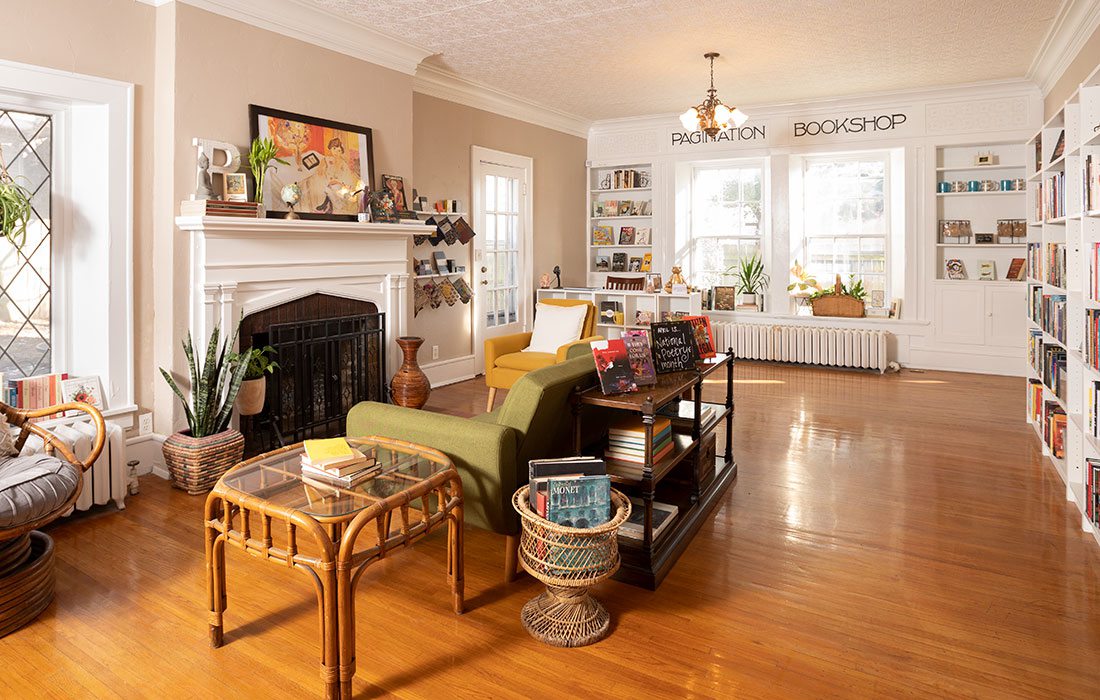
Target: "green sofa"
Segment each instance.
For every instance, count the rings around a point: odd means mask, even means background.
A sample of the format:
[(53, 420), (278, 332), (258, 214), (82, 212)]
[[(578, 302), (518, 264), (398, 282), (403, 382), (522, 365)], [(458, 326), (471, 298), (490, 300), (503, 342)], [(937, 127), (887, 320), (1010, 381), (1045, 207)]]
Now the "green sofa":
[(347, 436), (376, 435), (400, 439), (436, 448), (451, 457), (462, 477), (465, 500), (465, 522), (506, 535), (506, 575), (510, 579), (515, 570), (520, 522), (511, 505), (511, 495), (527, 481), (528, 460), (569, 455), (572, 451), (572, 416), (568, 399), (575, 386), (592, 386), (597, 380), (592, 356), (588, 348), (580, 348), (565, 362), (529, 372), (514, 383), (500, 409), (470, 419), (374, 402), (362, 402), (352, 408), (347, 419)]

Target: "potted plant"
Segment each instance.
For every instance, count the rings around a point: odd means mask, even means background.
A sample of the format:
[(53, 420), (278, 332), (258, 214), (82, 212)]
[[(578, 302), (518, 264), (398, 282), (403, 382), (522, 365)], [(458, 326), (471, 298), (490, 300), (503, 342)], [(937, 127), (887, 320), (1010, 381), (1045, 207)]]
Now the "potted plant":
[(276, 157), (278, 148), (272, 139), (258, 137), (253, 139), (248, 157), (249, 165), (253, 176), (255, 189), (254, 194), (254, 201), (262, 205), (264, 201), (264, 195), (266, 175), (271, 166), (272, 161), (285, 165), (290, 165), (286, 160)]
[(163, 447), (163, 455), (174, 485), (193, 495), (209, 491), (222, 474), (241, 460), (244, 448), (244, 435), (229, 426), (234, 403), (249, 365), (228, 350), (236, 341), (236, 330), (228, 343), (220, 344), (220, 328), (215, 326), (211, 334), (204, 362), (200, 367), (195, 357), (190, 332), (183, 344), (189, 370), (191, 400), (187, 399), (175, 380), (165, 369), (160, 369), (163, 377), (184, 406), (188, 427), (166, 438)]
[(770, 284), (770, 280), (759, 254), (755, 254), (751, 257), (742, 257), (736, 266), (733, 266), (727, 270), (727, 274), (732, 274), (735, 278), (735, 285), (739, 291), (739, 306), (751, 306), (762, 309), (762, 296)]
[(843, 283), (838, 273), (833, 287), (822, 289), (812, 294), (809, 298), (815, 316), (851, 317), (863, 317), (865, 312), (865, 301), (867, 293), (861, 280), (857, 280), (854, 275), (850, 275), (848, 284)]
[(821, 291), (820, 285), (796, 259), (790, 270), (793, 280), (786, 289), (795, 300), (799, 310), (806, 306), (811, 296)]
[(32, 212), (31, 203), (32, 193), (24, 186), (17, 183), (4, 167), (2, 155), (0, 153), (0, 234), (18, 248), (22, 247), (25, 240), (27, 227), (30, 221)]
[(237, 397), (237, 408), (240, 415), (245, 416), (256, 415), (262, 411), (266, 396), (266, 375), (274, 373), (279, 365), (270, 358), (277, 353), (272, 346), (266, 346), (261, 349), (253, 348), (243, 353), (238, 357), (238, 361), (247, 363), (247, 369)]

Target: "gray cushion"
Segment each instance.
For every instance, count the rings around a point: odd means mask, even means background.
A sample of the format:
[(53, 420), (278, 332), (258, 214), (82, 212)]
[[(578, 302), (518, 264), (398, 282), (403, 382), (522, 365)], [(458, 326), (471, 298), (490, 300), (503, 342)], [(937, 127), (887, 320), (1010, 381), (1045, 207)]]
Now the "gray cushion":
[(12, 457), (0, 458), (0, 529), (15, 528), (38, 519), (54, 511), (67, 501), (76, 490), (80, 474), (76, 467), (63, 460), (44, 454), (35, 454)]

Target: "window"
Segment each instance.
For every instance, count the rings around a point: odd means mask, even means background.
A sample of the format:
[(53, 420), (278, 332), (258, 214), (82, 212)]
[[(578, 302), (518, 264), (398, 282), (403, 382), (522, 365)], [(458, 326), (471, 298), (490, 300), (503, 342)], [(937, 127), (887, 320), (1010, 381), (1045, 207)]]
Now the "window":
[(737, 265), (741, 258), (761, 254), (763, 211), (763, 166), (759, 163), (700, 167), (694, 169), (692, 176), (691, 236), (689, 258), (692, 284), (705, 288), (717, 285), (730, 285), (733, 278), (724, 273), (731, 267)]
[(31, 376), (51, 371), (52, 361), (51, 322), (51, 190), (52, 120), (50, 116), (12, 110), (0, 109), (0, 158), (6, 171), (12, 179), (32, 193), (32, 211), (25, 238), (20, 248), (0, 239), (0, 370), (7, 378)]
[(487, 269), (486, 312), (486, 326), (490, 328), (516, 323), (518, 318), (518, 302), (520, 253), (518, 236), (519, 216), (519, 178), (486, 173), (484, 187), (485, 234), (485, 265)]
[(822, 286), (831, 286), (836, 275), (840, 273), (846, 285), (850, 275), (862, 281), (869, 300), (881, 305), (889, 298), (889, 279), (887, 262), (890, 221), (887, 203), (890, 197), (888, 155), (884, 153), (810, 158), (805, 161), (803, 184), (803, 264)]

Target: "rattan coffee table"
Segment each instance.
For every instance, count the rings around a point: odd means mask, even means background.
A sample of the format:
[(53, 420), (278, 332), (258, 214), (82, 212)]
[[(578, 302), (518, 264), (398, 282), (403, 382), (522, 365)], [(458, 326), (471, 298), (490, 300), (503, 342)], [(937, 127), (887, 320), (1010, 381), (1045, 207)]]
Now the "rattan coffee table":
[(219, 648), (223, 641), (223, 617), (226, 607), (225, 545), (230, 544), (256, 557), (307, 573), (314, 584), (320, 608), (322, 638), (321, 669), (325, 698), (349, 698), (355, 669), (354, 590), (366, 567), (448, 523), (447, 569), (455, 614), (463, 613), (463, 498), (460, 476), (447, 456), (435, 450), (403, 441), (372, 437), (348, 439), (355, 449), (375, 449), (381, 468), (372, 478), (347, 490), (304, 479), (300, 471), (301, 443), (264, 454), (241, 463), (223, 475), (207, 499), (204, 519), (211, 644)]

